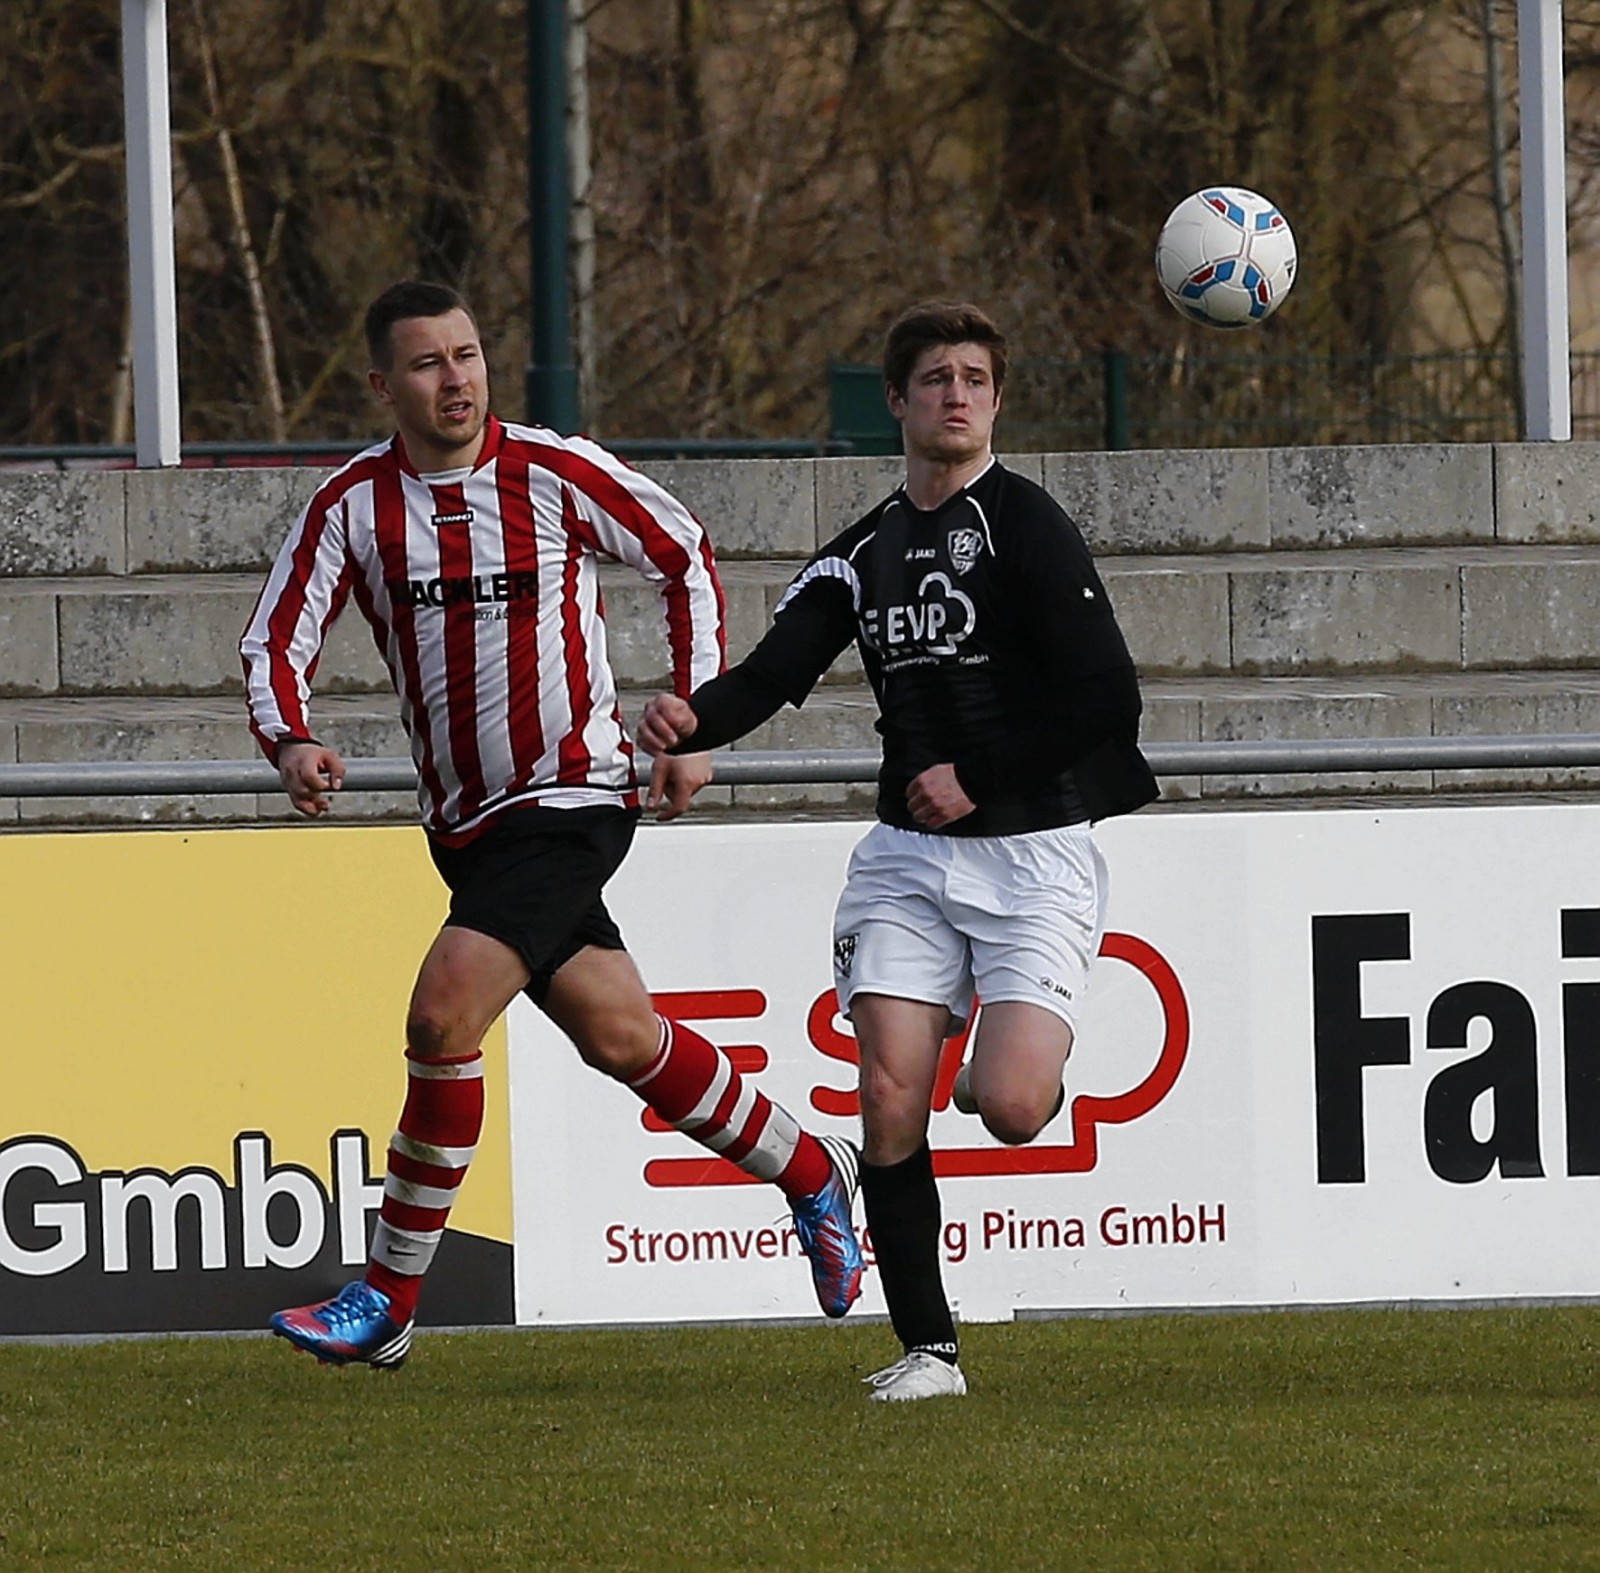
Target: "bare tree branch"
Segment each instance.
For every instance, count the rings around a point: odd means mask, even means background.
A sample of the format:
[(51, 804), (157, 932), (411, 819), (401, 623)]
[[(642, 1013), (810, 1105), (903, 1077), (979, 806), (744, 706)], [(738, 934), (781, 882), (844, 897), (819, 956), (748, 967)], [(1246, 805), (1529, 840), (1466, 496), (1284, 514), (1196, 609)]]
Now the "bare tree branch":
[(74, 161), (63, 166), (38, 187), (28, 192), (0, 198), (0, 209), (15, 210), (34, 207), (47, 202), (75, 177), (82, 167), (81, 161)]
[(203, 0), (192, 0), (194, 17), (208, 108), (215, 127), (217, 144), (223, 167), (234, 243), (246, 284), (257, 353), (257, 364), (269, 420), (270, 440), (282, 444), (287, 436), (283, 395), (277, 371), (274, 333), (249, 225), (242, 184), (231, 136), (223, 119), (214, 55)]

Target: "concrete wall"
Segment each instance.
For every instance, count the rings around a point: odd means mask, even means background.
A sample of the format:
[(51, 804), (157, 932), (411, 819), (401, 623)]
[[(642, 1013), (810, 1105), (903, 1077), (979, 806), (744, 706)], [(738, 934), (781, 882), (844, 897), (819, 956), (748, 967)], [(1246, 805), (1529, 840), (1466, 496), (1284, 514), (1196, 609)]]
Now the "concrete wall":
[[(1098, 558), (1146, 687), (1145, 737), (1160, 740), (1600, 730), (1600, 443), (1215, 450), (1025, 455), (1006, 461), (1047, 488), (1077, 518)], [(252, 751), (243, 726), (236, 644), (274, 550), (323, 472), (295, 468), (0, 474), (0, 760), (239, 758)], [(883, 496), (902, 474), (895, 458), (642, 462), (705, 521), (722, 562), (733, 660), (759, 637), (787, 580), (816, 547)], [(357, 615), (335, 627), (318, 676), (317, 717), (329, 740), (354, 755), (403, 751), (385, 674)], [(871, 747), (872, 706), (852, 651), (801, 713), (787, 710), (746, 743), (748, 747)], [(604, 570), (613, 661), (631, 702), (664, 682), (667, 655), (654, 593), (621, 568)], [(1167, 782), (1168, 796), (1592, 784), (1593, 772)], [(736, 789), (735, 801), (790, 806), (843, 800), (844, 788)], [(0, 820), (77, 817), (83, 805), (0, 803)], [(170, 804), (100, 804), (112, 817), (171, 818)], [(195, 803), (193, 818), (236, 813), (241, 804)], [(409, 813), (401, 799), (371, 808)]]
[[(1600, 445), (1438, 446), (1023, 455), (1014, 466), (1041, 481), (1079, 521), (1098, 555), (1142, 670), (1151, 675), (1255, 675), (1600, 665)], [(0, 474), (0, 695), (226, 693), (237, 681), (233, 647), (273, 550), (320, 475), (300, 468)], [(786, 459), (644, 464), (704, 519), (727, 570), (731, 651), (748, 649), (797, 561), (882, 495), (900, 473), (895, 459)], [(607, 580), (618, 669), (625, 683), (652, 684), (665, 671), (652, 595), (625, 572)], [(334, 639), (319, 680), (325, 693), (381, 688), (384, 676), (363, 633), (350, 618)]]
[[(1098, 554), (1178, 554), (1363, 546), (1463, 544), (1600, 544), (1600, 443), (1246, 449), (1021, 455), (1006, 462), (1047, 487), (1080, 522)], [(254, 571), (265, 566), (292, 517), (324, 472), (296, 468), (135, 472), (0, 472), (0, 578)], [(802, 558), (889, 489), (901, 471), (895, 459), (654, 460), (637, 466), (669, 486), (707, 523), (721, 558)]]

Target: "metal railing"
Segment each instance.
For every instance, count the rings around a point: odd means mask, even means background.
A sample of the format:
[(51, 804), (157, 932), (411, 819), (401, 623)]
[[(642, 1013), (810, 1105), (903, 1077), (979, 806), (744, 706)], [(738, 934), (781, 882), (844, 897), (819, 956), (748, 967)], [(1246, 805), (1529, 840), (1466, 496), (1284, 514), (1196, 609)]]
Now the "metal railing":
[[(1547, 734), (1522, 736), (1440, 737), (1147, 743), (1142, 749), (1159, 776), (1314, 774), (1414, 770), (1573, 768), (1600, 765), (1600, 734)], [(0, 764), (0, 798), (127, 796), (205, 796), (276, 792), (279, 774), (263, 760), (150, 762), (52, 762)], [(719, 751), (715, 756), (715, 784), (730, 786), (868, 783), (876, 779), (880, 756), (873, 750), (771, 751)], [(358, 758), (347, 761), (346, 791), (413, 791), (417, 778), (410, 758)]]
[[(1247, 353), (1187, 355), (1172, 353), (1145, 355), (1111, 350), (1093, 359), (1018, 361), (1008, 382), (1004, 437), (1017, 451), (1233, 446), (1320, 446), (1358, 443), (1501, 442), (1518, 440), (1515, 360), (1507, 353), (1454, 352), (1401, 355), (1301, 355), (1273, 353), (1263, 346)], [(1580, 352), (1571, 356), (1573, 430), (1578, 438), (1600, 437), (1600, 352)]]

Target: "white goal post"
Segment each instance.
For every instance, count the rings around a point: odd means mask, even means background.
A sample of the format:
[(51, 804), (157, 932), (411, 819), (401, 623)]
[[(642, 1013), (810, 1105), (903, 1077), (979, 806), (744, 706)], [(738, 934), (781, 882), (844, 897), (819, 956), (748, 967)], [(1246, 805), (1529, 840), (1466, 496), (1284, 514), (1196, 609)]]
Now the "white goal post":
[[(136, 463), (143, 469), (179, 463), (180, 434), (166, 0), (122, 0), (130, 300), (132, 325)], [(1529, 440), (1568, 440), (1571, 435), (1561, 0), (1518, 0), (1519, 67), (1521, 88), (1522, 216), (1525, 283), (1523, 294), (1523, 351)]]

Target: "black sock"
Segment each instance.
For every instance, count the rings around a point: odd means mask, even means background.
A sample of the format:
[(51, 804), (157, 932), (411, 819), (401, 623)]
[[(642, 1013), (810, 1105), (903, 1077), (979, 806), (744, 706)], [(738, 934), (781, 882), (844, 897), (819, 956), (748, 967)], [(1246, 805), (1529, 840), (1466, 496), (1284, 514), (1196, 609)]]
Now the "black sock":
[(954, 1364), (958, 1354), (954, 1322), (942, 1286), (940, 1255), (942, 1215), (929, 1147), (926, 1143), (901, 1163), (884, 1166), (861, 1163), (860, 1181), (867, 1223), (893, 1329), (908, 1352), (921, 1349)]

